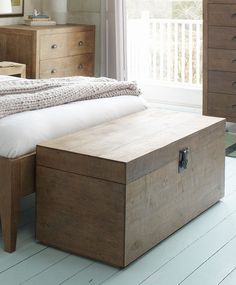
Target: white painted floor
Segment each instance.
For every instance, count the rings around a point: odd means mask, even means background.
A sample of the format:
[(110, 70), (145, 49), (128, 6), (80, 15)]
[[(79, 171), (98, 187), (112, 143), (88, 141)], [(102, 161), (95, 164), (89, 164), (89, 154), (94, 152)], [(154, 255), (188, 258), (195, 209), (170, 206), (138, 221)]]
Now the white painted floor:
[[(0, 251), (0, 285), (22, 284), (33, 285), (51, 285), (55, 284), (78, 285), (93, 285), (97, 284), (116, 285), (134, 285), (138, 284), (149, 285), (175, 285), (179, 284), (188, 285), (236, 285), (236, 159), (226, 157), (226, 197), (220, 202), (157, 246), (126, 269), (121, 270), (90, 260), (76, 256), (36, 243), (33, 238), (34, 234), (33, 226), (34, 222), (34, 197), (24, 198), (22, 216), (16, 253), (10, 254)], [(0, 244), (2, 248), (2, 239)]]

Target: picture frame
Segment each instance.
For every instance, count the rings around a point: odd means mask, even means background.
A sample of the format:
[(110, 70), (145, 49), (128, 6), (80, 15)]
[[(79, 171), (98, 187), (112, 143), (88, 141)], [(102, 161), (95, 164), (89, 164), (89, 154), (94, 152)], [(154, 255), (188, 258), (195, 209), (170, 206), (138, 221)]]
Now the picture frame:
[(0, 17), (20, 17), (24, 16), (24, 0), (1, 0), (0, 5)]

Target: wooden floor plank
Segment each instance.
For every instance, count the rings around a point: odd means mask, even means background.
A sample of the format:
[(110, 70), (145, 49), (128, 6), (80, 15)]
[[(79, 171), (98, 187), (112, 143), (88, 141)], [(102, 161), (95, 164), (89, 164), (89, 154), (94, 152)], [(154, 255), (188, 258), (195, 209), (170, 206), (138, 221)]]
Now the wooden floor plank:
[(236, 174), (236, 165), (235, 161), (236, 159), (234, 158), (226, 158), (226, 164), (225, 175), (226, 179), (230, 178), (231, 176)]
[(32, 194), (28, 195), (22, 198), (21, 201), (21, 207), (22, 211), (29, 209), (34, 208), (35, 204), (35, 194)]
[[(204, 279), (204, 284), (211, 285), (215, 285), (220, 283), (224, 277), (228, 275), (236, 266), (236, 237), (225, 245), (222, 249), (217, 252), (209, 259), (205, 261), (203, 265), (199, 268), (186, 279), (179, 284), (183, 285), (197, 285), (201, 284)], [(236, 284), (236, 278), (234, 281), (234, 285)]]
[(44, 271), (35, 275), (35, 276), (31, 277), (31, 279), (21, 284), (32, 285), (40, 285), (45, 284), (56, 285), (66, 281), (69, 278), (77, 274), (84, 269), (90, 265), (95, 262), (88, 259), (83, 258), (78, 256), (70, 255), (64, 259), (59, 262), (48, 268)]
[[(146, 281), (141, 284), (145, 285), (157, 284), (160, 285), (175, 285), (181, 283), (184, 279), (198, 268), (202, 264), (209, 258), (222, 248), (226, 244), (232, 240), (236, 235), (236, 213), (235, 213), (221, 223), (217, 225), (214, 229), (210, 231), (197, 241), (178, 255), (162, 268), (158, 270), (150, 277)], [(209, 285), (208, 283), (205, 284)]]
[[(96, 262), (91, 265), (68, 280), (64, 282), (63, 282), (59, 284), (68, 285), (91, 285), (100, 284), (115, 273), (119, 271), (119, 269)], [(119, 284), (121, 285), (125, 285), (129, 283), (122, 283), (124, 284)]]
[[(236, 191), (236, 174), (234, 175), (233, 175), (227, 179), (225, 185), (226, 191), (226, 195), (229, 195)], [(236, 169), (236, 164), (235, 167)]]
[[(17, 251), (33, 242), (34, 244), (35, 242), (33, 238), (34, 238), (34, 234), (32, 230), (33, 226), (32, 224), (28, 224), (20, 228), (20, 229), (17, 240)], [(2, 236), (0, 239), (0, 263), (2, 259), (6, 257), (10, 256), (12, 255), (8, 253), (3, 250), (3, 245)]]
[(28, 258), (5, 271), (0, 274), (0, 284), (4, 284), (11, 285), (21, 284), (37, 274), (38, 273), (43, 271), (60, 260), (64, 259), (69, 254), (52, 248), (44, 248), (43, 245), (37, 244), (33, 246), (38, 247), (43, 249), (40, 251), (36, 249), (36, 253)]
[(223, 278), (219, 284), (220, 285), (235, 285), (236, 283), (236, 266), (230, 273)]
[[(27, 244), (15, 252), (11, 253), (12, 254), (6, 253), (5, 257), (0, 259), (0, 284), (2, 284), (1, 281), (2, 276), (4, 276), (6, 272), (10, 272), (14, 273), (15, 270), (19, 264), (23, 263), (27, 260), (31, 258), (33, 256), (35, 256), (45, 250), (46, 250), (46, 247), (40, 244), (36, 244), (32, 239), (28, 240), (27, 239)], [(29, 264), (29, 267), (34, 264), (32, 263), (33, 264)]]

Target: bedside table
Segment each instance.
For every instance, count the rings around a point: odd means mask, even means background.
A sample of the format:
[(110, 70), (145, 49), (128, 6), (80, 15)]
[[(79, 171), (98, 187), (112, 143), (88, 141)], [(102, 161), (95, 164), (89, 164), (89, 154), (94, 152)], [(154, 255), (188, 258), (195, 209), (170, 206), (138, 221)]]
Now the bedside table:
[(26, 76), (26, 65), (24, 64), (19, 64), (19, 63), (3, 61), (4, 62), (0, 62), (0, 75), (18, 76), (22, 78), (25, 78)]

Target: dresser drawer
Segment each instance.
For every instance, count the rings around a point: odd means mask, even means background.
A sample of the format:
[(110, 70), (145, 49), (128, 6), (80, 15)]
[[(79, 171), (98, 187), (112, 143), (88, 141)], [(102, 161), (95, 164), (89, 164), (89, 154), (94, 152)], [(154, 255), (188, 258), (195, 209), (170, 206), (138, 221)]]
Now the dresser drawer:
[(63, 57), (67, 56), (67, 36), (69, 36), (65, 33), (66, 34), (56, 34), (50, 35), (52, 34), (43, 35), (41, 36), (40, 41), (40, 58), (41, 60), (55, 58)]
[(208, 96), (208, 114), (214, 116), (228, 118), (234, 118), (235, 121), (236, 119), (236, 96), (232, 95), (220, 94), (213, 93), (209, 93)]
[(212, 3), (217, 4), (215, 3), (222, 4), (236, 4), (236, 0), (208, 0), (208, 3)]
[(236, 96), (236, 73), (229, 72), (209, 71), (208, 74), (208, 91), (211, 93), (218, 93), (235, 94)]
[(40, 41), (40, 59), (42, 60), (69, 56), (82, 54), (89, 53), (94, 53), (94, 31), (88, 31), (86, 32), (71, 33), (59, 34), (55, 34), (51, 35), (49, 34), (41, 36)]
[(211, 26), (209, 27), (208, 40), (208, 47), (211, 48), (234, 49), (236, 49), (236, 28), (224, 27), (215, 27)]
[(87, 55), (82, 55), (62, 58), (50, 60), (45, 60), (40, 62), (40, 78), (44, 79), (47, 78), (57, 77), (76, 76), (78, 75), (83, 76), (93, 76), (94, 74), (94, 54), (85, 54)]
[(209, 21), (209, 25), (218, 26), (235, 26), (236, 28), (236, 3), (234, 4), (210, 4), (208, 5), (209, 13), (208, 11)]
[(68, 34), (68, 55), (75, 55), (89, 53), (94, 53), (95, 51), (95, 35), (93, 31), (89, 32), (85, 32), (73, 33)]
[(208, 49), (208, 69), (210, 70), (221, 71), (236, 72), (236, 50), (232, 50), (214, 49)]

